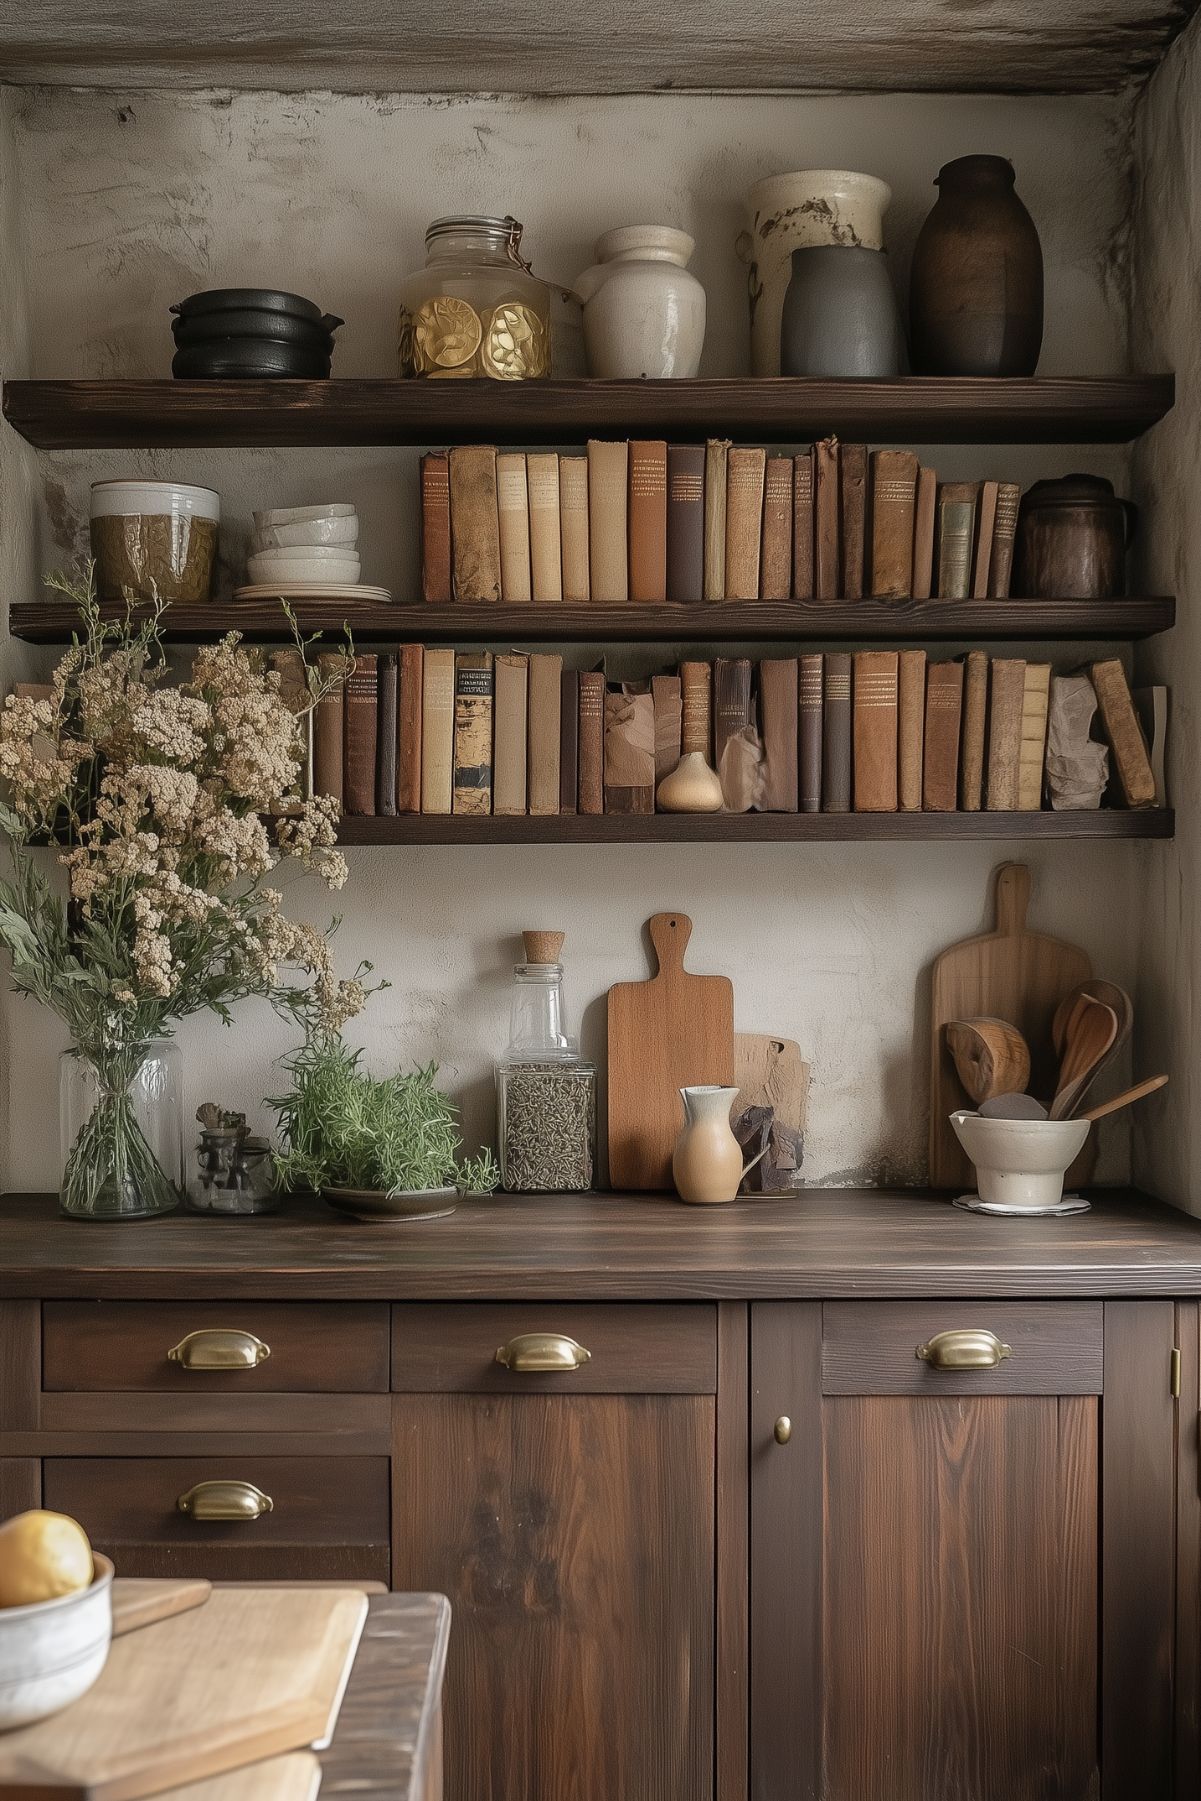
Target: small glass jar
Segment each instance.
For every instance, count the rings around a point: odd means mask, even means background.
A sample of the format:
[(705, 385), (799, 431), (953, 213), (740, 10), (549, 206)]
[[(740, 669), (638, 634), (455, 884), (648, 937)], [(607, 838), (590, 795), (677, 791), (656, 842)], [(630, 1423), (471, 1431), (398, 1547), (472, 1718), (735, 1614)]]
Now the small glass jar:
[(283, 1198), (277, 1182), (269, 1140), (249, 1134), (243, 1125), (235, 1127), (202, 1128), (192, 1158), (187, 1187), (187, 1206), (192, 1211), (230, 1216), (245, 1216), (277, 1211)]
[(398, 332), (399, 367), (401, 376), (518, 380), (544, 377), (550, 374), (550, 290), (520, 257), (521, 224), (513, 218), (466, 216), (435, 220), (425, 232), (426, 264), (402, 282)]
[(594, 1182), (596, 1125), (596, 1069), (582, 1057), (563, 1027), (562, 990), (563, 967), (557, 960), (563, 934), (531, 931), (524, 935), (527, 960), (514, 967), (509, 1044), (496, 1069), (499, 1153), (503, 1188), (509, 1192), (580, 1192), (590, 1190)]

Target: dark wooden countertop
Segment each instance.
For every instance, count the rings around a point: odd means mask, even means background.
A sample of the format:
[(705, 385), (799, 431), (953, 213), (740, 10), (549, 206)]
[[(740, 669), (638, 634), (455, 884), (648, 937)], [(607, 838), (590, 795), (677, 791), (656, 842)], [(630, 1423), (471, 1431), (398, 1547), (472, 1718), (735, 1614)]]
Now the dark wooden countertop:
[(431, 1785), (430, 1774), (441, 1754), (440, 1701), (450, 1623), (450, 1604), (444, 1596), (433, 1594), (396, 1594), (371, 1597), (368, 1615), (331, 1742), (319, 1755), (322, 1766), (321, 1797), (354, 1796), (356, 1801), (418, 1801), (441, 1790)]
[(1201, 1295), (1201, 1222), (1131, 1190), (1104, 1190), (1086, 1215), (1026, 1221), (971, 1215), (917, 1191), (811, 1190), (795, 1196), (750, 1198), (719, 1208), (690, 1207), (664, 1195), (510, 1196), (470, 1200), (445, 1219), (381, 1227), (340, 1221), (316, 1199), (291, 1199), (282, 1214), (237, 1222), (178, 1213), (156, 1221), (102, 1225), (62, 1220), (50, 1196), (9, 1196), (0, 1201), (0, 1298), (306, 1298), (464, 1300), (545, 1299), (735, 1299), (747, 1297), (1040, 1296)]

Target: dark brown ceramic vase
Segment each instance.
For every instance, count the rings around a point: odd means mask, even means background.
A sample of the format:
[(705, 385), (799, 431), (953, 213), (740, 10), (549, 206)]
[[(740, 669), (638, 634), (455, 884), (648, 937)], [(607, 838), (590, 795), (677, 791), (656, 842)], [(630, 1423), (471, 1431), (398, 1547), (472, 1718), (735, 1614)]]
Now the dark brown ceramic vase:
[(913, 372), (922, 375), (1009, 377), (1033, 375), (1037, 365), (1043, 334), (1043, 269), (1040, 239), (1031, 217), (1014, 190), (1014, 169), (1006, 158), (974, 154), (944, 165), (935, 181), (940, 195), (921, 228), (913, 258), (910, 286), (910, 347)]

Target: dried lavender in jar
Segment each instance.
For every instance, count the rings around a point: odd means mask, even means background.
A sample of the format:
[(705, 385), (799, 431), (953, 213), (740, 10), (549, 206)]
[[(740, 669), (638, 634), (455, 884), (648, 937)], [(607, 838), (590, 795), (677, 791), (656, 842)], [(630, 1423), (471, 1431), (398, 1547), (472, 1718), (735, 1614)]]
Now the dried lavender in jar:
[(562, 966), (557, 959), (564, 939), (560, 932), (530, 931), (523, 934), (525, 961), (515, 966), (509, 1044), (497, 1071), (498, 1135), (503, 1187), (510, 1192), (578, 1192), (591, 1188), (594, 1174), (596, 1115), (596, 1073), (593, 1065), (580, 1057), (574, 1041), (563, 1030), (561, 994)]

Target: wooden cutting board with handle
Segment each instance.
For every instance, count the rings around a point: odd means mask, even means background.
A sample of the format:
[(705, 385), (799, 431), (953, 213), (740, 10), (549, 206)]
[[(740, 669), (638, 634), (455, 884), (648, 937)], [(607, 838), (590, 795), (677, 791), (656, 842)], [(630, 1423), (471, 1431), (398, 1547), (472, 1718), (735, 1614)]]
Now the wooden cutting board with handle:
[(795, 1132), (803, 1133), (806, 1127), (810, 1066), (803, 1060), (799, 1043), (770, 1035), (737, 1033), (735, 1037), (735, 1059), (734, 1082), (740, 1092), (732, 1110), (734, 1116), (750, 1106), (772, 1107), (777, 1120)]
[(974, 1170), (955, 1138), (947, 1116), (956, 1109), (970, 1105), (960, 1084), (943, 1029), (948, 1022), (987, 1016), (1007, 1021), (1021, 1032), (1031, 1051), (1030, 1091), (1048, 1101), (1055, 1088), (1055, 1065), (1050, 1028), (1056, 1006), (1071, 989), (1092, 975), (1090, 959), (1081, 948), (1026, 928), (1031, 873), (1025, 864), (1005, 864), (997, 871), (995, 883), (996, 929), (951, 946), (936, 959), (932, 971), (929, 1154), (931, 1187), (969, 1190), (974, 1187)]
[(187, 1611), (208, 1601), (212, 1585), (207, 1579), (115, 1578), (112, 1588), (113, 1638)]
[(656, 914), (647, 924), (659, 969), (649, 980), (615, 984), (608, 993), (608, 1139), (610, 1184), (614, 1189), (663, 1190), (672, 1187), (671, 1154), (683, 1121), (680, 1087), (703, 1085), (734, 1086), (733, 986), (727, 977), (693, 975), (682, 967), (693, 922), (680, 912)]

